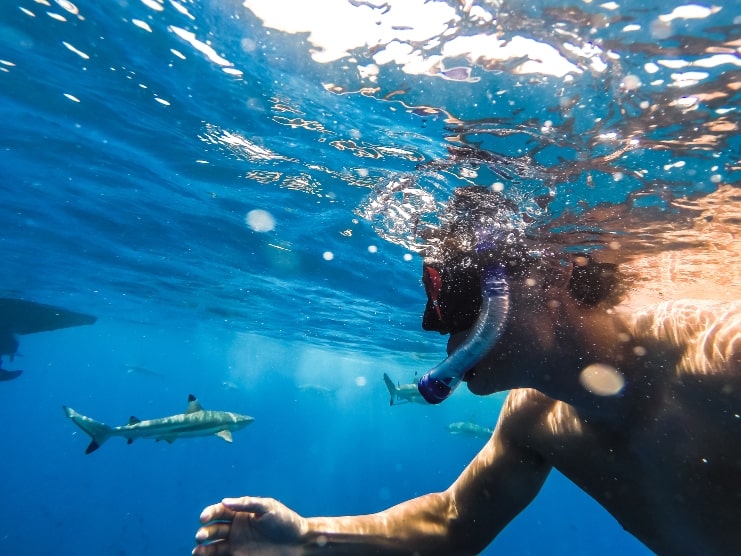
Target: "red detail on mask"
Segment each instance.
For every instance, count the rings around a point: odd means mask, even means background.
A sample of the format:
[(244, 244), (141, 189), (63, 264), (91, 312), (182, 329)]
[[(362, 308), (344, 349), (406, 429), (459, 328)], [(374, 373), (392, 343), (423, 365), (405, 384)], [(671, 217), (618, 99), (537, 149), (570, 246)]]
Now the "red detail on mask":
[(423, 282), (425, 286), (427, 295), (432, 302), (439, 320), (442, 322), (442, 315), (439, 303), (439, 298), (442, 287), (442, 278), (438, 270), (431, 266), (424, 265), (423, 270)]

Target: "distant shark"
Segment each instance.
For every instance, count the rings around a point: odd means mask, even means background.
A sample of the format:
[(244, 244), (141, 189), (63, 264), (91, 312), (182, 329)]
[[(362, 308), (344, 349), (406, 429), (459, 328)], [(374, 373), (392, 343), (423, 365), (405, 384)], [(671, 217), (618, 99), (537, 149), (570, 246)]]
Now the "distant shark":
[(427, 403), (419, 392), (416, 382), (407, 384), (395, 384), (389, 376), (385, 372), (383, 378), (390, 395), (390, 405), (395, 405), (403, 403), (417, 403), (427, 405)]
[(131, 444), (136, 438), (152, 438), (157, 441), (164, 440), (171, 443), (180, 438), (214, 435), (232, 443), (232, 432), (242, 429), (254, 421), (253, 417), (222, 411), (208, 411), (203, 409), (198, 401), (193, 395), (189, 395), (186, 413), (155, 419), (142, 421), (132, 416), (127, 425), (112, 427), (85, 416), (63, 405), (64, 413), (93, 439), (84, 453), (89, 454), (96, 450), (111, 436), (121, 436), (127, 439), (127, 443)]
[(165, 377), (162, 373), (155, 371), (143, 366), (132, 364), (125, 364), (124, 367), (129, 374), (138, 374), (151, 376), (156, 377)]
[(0, 298), (0, 381), (8, 381), (18, 377), (24, 372), (20, 370), (10, 370), (2, 369), (2, 356), (9, 356), (10, 361), (14, 360), (18, 350), (19, 344), (16, 336), (61, 329), (70, 327), (93, 324), (97, 319), (93, 316), (53, 306), (20, 299), (6, 298)]
[(471, 437), (488, 439), (492, 435), (493, 431), (492, 429), (470, 422), (455, 422), (448, 425), (448, 430), (451, 434)]

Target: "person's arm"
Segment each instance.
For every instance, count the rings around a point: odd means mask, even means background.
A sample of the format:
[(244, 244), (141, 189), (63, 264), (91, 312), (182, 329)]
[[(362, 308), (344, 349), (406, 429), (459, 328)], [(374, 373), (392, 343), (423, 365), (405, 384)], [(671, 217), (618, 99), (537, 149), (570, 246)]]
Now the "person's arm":
[(528, 437), (522, 427), (530, 427), (542, 412), (536, 407), (515, 407), (510, 396), (492, 438), (452, 485), (444, 492), (425, 495), (399, 504), (379, 513), (361, 516), (304, 518), (274, 500), (244, 497), (206, 508), (201, 516), (202, 526), (196, 537), (199, 543), (216, 543), (198, 546), (193, 553), (202, 556), (259, 556), (263, 555), (308, 556), (327, 554), (347, 556), (394, 555), (446, 556), (478, 554), (536, 496), (551, 467), (537, 454), (529, 449), (518, 439)]

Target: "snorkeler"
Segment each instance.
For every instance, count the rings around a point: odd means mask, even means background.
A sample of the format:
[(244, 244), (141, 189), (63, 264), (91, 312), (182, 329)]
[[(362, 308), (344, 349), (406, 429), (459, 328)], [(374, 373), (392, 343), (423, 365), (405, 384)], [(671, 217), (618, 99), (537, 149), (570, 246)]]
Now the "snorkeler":
[(628, 531), (658, 555), (727, 555), (737, 553), (741, 542), (741, 367), (741, 301), (669, 300), (639, 307), (630, 303), (632, 292), (619, 277), (620, 265), (584, 255), (536, 257), (472, 230), (472, 241), (459, 241), (460, 249), (425, 256), (426, 328), (450, 334), (447, 359), (419, 381), (426, 399), (440, 403), (461, 378), (472, 392), (481, 396), (511, 389), (489, 442), (448, 489), (409, 500), (373, 515), (304, 518), (274, 499), (249, 497), (226, 499), (203, 510), (193, 553), (200, 556), (251, 555), (471, 555), (481, 552), (537, 495), (551, 469), (557, 469), (598, 502)]

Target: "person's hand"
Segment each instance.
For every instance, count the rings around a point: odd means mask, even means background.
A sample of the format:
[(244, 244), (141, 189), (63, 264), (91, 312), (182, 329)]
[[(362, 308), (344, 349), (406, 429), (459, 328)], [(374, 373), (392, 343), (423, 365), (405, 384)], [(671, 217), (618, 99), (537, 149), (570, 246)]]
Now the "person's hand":
[(276, 500), (269, 498), (241, 497), (243, 498), (224, 499), (221, 503), (206, 507), (201, 514), (200, 519), (202, 526), (196, 533), (197, 546), (193, 551), (193, 555), (204, 556), (290, 556), (299, 554), (301, 536), (306, 530), (305, 519)]

